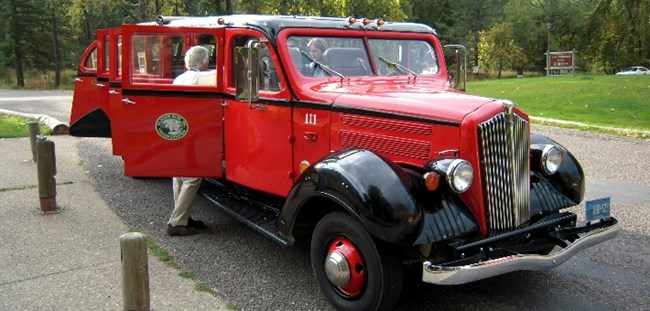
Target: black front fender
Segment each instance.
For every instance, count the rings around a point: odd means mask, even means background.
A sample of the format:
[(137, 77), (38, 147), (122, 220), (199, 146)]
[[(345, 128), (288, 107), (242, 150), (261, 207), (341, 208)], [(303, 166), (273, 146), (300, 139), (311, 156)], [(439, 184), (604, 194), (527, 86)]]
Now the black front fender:
[[(556, 211), (560, 209), (576, 205), (580, 203), (584, 198), (585, 186), (585, 178), (583, 170), (580, 164), (573, 154), (560, 144), (546, 137), (537, 134), (531, 133), (531, 149), (548, 144), (552, 145), (559, 149), (564, 155), (564, 159), (557, 172), (551, 176), (547, 176), (539, 172), (531, 173), (531, 215), (544, 214)], [(533, 163), (533, 167), (537, 164)]]
[(413, 185), (409, 176), (397, 165), (368, 150), (356, 149), (347, 149), (330, 155), (314, 164), (303, 173), (292, 189), (281, 211), (279, 224), (282, 234), (290, 236), (297, 216), (305, 208), (315, 209), (319, 206), (305, 204), (315, 198), (333, 201), (358, 220), (371, 235), (392, 243), (404, 242), (405, 237), (417, 234), (422, 216), (422, 211), (413, 195)]

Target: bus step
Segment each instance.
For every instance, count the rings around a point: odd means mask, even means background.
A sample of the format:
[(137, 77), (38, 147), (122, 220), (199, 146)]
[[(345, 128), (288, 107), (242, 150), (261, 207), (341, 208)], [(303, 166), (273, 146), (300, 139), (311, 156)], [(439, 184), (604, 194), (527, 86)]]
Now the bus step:
[(234, 192), (218, 180), (210, 179), (205, 179), (201, 186), (199, 193), (214, 205), (257, 231), (277, 243), (283, 246), (289, 245), (289, 240), (279, 232), (277, 222), (279, 215), (279, 209), (252, 200), (246, 199)]

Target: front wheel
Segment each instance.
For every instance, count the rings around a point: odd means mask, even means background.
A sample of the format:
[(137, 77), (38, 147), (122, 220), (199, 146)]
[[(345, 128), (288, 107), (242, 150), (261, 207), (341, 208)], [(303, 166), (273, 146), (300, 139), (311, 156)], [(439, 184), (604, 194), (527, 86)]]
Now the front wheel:
[(328, 300), (339, 310), (388, 310), (392, 309), (400, 295), (403, 281), (403, 271), (396, 252), (391, 252), (388, 245), (375, 239), (355, 220), (351, 216), (341, 213), (331, 213), (322, 218), (318, 223), (314, 231), (311, 246), (312, 268), (322, 291)]

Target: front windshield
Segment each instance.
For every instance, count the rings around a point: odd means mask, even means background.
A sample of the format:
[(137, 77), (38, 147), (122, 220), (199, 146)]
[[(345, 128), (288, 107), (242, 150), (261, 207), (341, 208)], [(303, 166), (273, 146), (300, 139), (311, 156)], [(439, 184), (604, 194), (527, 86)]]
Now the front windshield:
[[(368, 39), (368, 44), (372, 53), (368, 53), (363, 38), (292, 36), (287, 39), (287, 47), (290, 52), (294, 65), (301, 75), (311, 77), (317, 77), (340, 76), (344, 77), (357, 76), (410, 75), (437, 74), (439, 69), (435, 51), (429, 42), (422, 40), (383, 39)], [(372, 55), (372, 63), (368, 58)]]
[(409, 69), (413, 72), (419, 75), (424, 74), (437, 74), (439, 69), (435, 51), (429, 42), (420, 40), (404, 40), (382, 39), (369, 39), (368, 41), (373, 53), (374, 62), (377, 67), (378, 75), (395, 75), (397, 70), (389, 63), (395, 63)]

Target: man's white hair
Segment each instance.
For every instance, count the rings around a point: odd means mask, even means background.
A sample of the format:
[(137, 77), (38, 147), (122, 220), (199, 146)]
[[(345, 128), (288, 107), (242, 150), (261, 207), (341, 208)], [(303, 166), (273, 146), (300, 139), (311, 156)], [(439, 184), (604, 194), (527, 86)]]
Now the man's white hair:
[(201, 46), (193, 46), (186, 52), (185, 59), (186, 68), (191, 69), (198, 70), (200, 67), (202, 65), (209, 62), (209, 51), (205, 47)]

